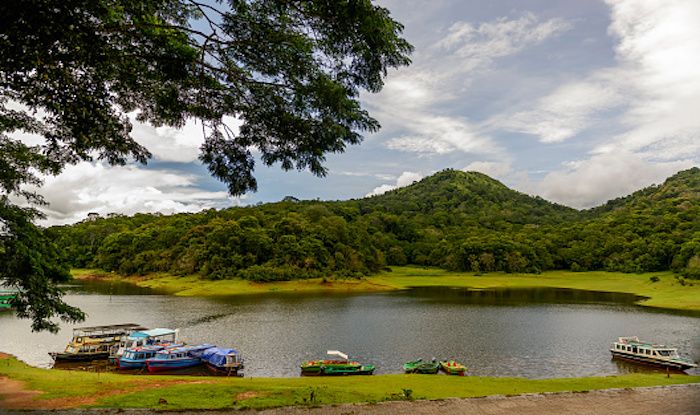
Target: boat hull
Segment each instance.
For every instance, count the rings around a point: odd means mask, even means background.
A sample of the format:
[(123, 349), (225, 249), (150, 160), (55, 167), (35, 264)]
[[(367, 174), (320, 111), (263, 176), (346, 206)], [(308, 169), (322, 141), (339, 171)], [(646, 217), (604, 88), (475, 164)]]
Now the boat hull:
[(76, 353), (78, 354), (70, 353), (49, 353), (52, 358), (57, 362), (72, 362), (100, 360), (106, 360), (109, 356), (109, 352), (99, 352), (95, 353)]
[(214, 374), (219, 375), (231, 376), (230, 375), (236, 376), (238, 373), (238, 371), (243, 369), (242, 365), (235, 367), (226, 367), (214, 365), (214, 364), (206, 361), (206, 366), (209, 371)]
[(197, 366), (203, 364), (199, 358), (188, 358), (186, 359), (155, 360), (150, 360), (146, 361), (147, 368), (150, 373), (154, 373), (182, 369)]
[(440, 369), (444, 371), (446, 374), (451, 375), (460, 376), (464, 376), (466, 371), (466, 367), (458, 363), (452, 362), (440, 362)]
[(121, 358), (117, 360), (117, 366), (120, 370), (139, 369), (146, 367), (146, 363), (145, 360), (128, 360)]
[(676, 361), (669, 361), (659, 360), (634, 354), (621, 352), (613, 349), (611, 352), (613, 358), (657, 367), (673, 369), (683, 371), (695, 367), (693, 364)]

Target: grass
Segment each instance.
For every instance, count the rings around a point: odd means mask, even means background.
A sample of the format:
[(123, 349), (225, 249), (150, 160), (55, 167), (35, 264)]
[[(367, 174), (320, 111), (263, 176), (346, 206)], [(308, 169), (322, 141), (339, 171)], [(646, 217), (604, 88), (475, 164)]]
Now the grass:
[[(636, 274), (598, 271), (586, 272), (550, 271), (539, 274), (518, 274), (492, 273), (476, 276), (471, 273), (450, 272), (441, 269), (407, 266), (403, 267), (392, 267), (392, 271), (361, 279), (332, 279), (328, 280), (314, 279), (264, 283), (258, 283), (237, 279), (211, 281), (192, 276), (180, 277), (162, 273), (139, 277), (126, 277), (95, 270), (75, 269), (72, 274), (79, 279), (111, 279), (130, 282), (180, 296), (217, 296), (255, 294), (274, 292), (363, 292), (397, 290), (413, 287), (435, 286), (464, 287), (477, 289), (545, 287), (628, 293), (649, 298), (638, 303), (643, 306), (688, 311), (700, 311), (700, 283), (681, 285), (672, 272)], [(651, 276), (659, 277), (659, 282), (651, 282)]]
[(406, 397), (404, 390), (412, 390), (411, 397), (417, 399), (441, 399), (451, 397), (472, 397), (529, 393), (575, 391), (579, 392), (598, 389), (665, 385), (700, 382), (700, 377), (674, 374), (667, 378), (665, 374), (635, 374), (619, 376), (533, 380), (521, 378), (461, 377), (414, 375), (384, 375), (332, 378), (303, 377), (297, 378), (234, 378), (167, 376), (140, 376), (41, 369), (31, 367), (12, 357), (0, 359), (0, 375), (24, 382), (26, 389), (43, 392), (34, 398), (49, 404), (64, 399), (72, 399), (80, 406), (120, 408), (192, 409), (265, 408), (293, 405), (313, 405), (380, 401), (402, 399)]

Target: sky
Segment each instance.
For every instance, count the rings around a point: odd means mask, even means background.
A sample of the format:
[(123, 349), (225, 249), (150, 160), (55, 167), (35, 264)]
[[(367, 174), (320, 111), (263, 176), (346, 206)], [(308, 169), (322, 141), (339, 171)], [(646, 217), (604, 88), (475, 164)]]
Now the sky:
[[(257, 163), (258, 192), (235, 198), (228, 196), (224, 185), (212, 178), (196, 158), (203, 139), (200, 127), (193, 120), (181, 130), (166, 127), (156, 128), (135, 122), (132, 136), (155, 155), (148, 165), (108, 166), (101, 163), (82, 163), (69, 167), (58, 177), (47, 177), (41, 191), (48, 202), (46, 225), (83, 221), (89, 212), (133, 214), (137, 212), (177, 213), (277, 201), (286, 196), (326, 200), (359, 198), (401, 187), (446, 168), (483, 172), (519, 191), (576, 208), (592, 207), (663, 180), (677, 172), (700, 163), (700, 0), (487, 0), (383, 0), (378, 3), (392, 11), (392, 16), (405, 25), (405, 36), (415, 47), (412, 66), (390, 71), (381, 93), (361, 95), (362, 103), (382, 125), (380, 132), (365, 135), (364, 143), (328, 157), (329, 174), (322, 179), (305, 172), (284, 172), (277, 165), (269, 168)], [(228, 120), (235, 129), (239, 122)]]

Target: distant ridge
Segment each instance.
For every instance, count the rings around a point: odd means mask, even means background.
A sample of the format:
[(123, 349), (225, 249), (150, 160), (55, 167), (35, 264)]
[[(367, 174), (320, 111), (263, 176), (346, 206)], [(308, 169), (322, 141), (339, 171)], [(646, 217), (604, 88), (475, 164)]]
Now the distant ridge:
[(195, 274), (214, 279), (238, 277), (258, 281), (282, 280), (327, 276), (360, 276), (376, 272), (392, 265), (417, 264), (478, 273), (491, 271), (532, 272), (554, 269), (642, 272), (672, 270), (690, 278), (700, 278), (700, 169), (694, 168), (676, 173), (659, 186), (652, 186), (592, 209), (580, 211), (515, 191), (482, 173), (445, 170), (405, 187), (376, 196), (354, 200), (327, 202), (315, 201), (281, 202), (191, 214), (118, 216), (92, 219), (70, 226), (54, 227), (46, 230), (64, 251), (66, 260), (74, 267), (96, 267), (125, 274), (167, 272), (178, 275)]

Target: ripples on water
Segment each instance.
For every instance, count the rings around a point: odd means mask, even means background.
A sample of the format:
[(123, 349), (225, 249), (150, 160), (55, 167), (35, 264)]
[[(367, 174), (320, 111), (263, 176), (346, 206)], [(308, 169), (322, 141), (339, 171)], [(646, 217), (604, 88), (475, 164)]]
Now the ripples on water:
[[(632, 295), (556, 289), (480, 290), (424, 288), (400, 292), (372, 294), (274, 294), (229, 298), (201, 298), (166, 296), (126, 284), (93, 283), (71, 286), (65, 300), (87, 312), (88, 320), (80, 325), (93, 325), (135, 322), (150, 327), (180, 328), (181, 339), (190, 343), (210, 343), (240, 349), (246, 360), (245, 376), (298, 376), (298, 364), (305, 360), (324, 356), (326, 350), (339, 349), (364, 362), (378, 365), (377, 373), (399, 373), (404, 362), (418, 357), (457, 358), (468, 366), (469, 374), (487, 376), (517, 376), (535, 378), (607, 375), (652, 369), (610, 360), (608, 347), (618, 336), (633, 335), (674, 346), (697, 362), (700, 357), (700, 335), (697, 317), (653, 312), (631, 304), (638, 298)], [(0, 315), (0, 350), (12, 353), (33, 365), (48, 367), (53, 363), (46, 352), (63, 349), (70, 336), (70, 326), (66, 324), (58, 335), (31, 333), (28, 322), (6, 313)]]

